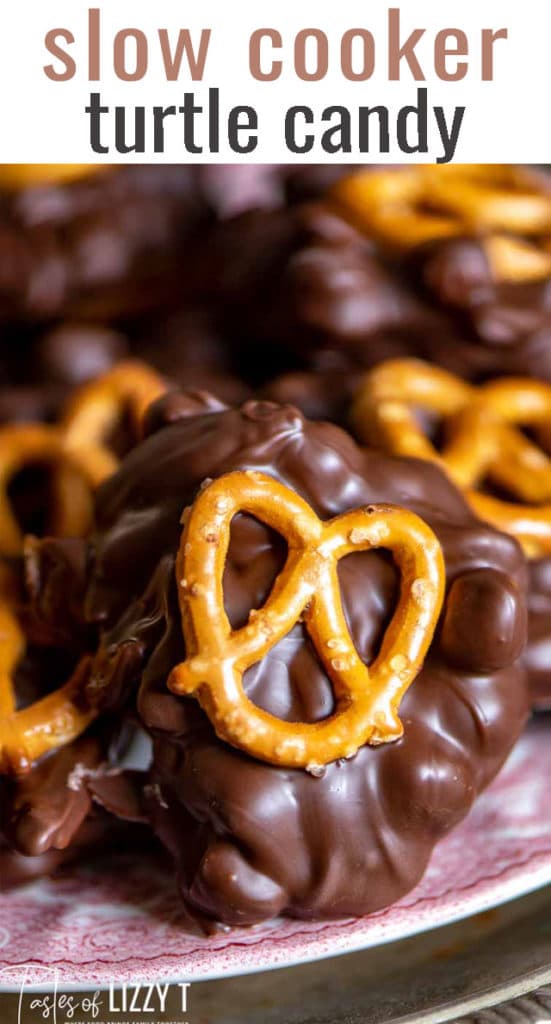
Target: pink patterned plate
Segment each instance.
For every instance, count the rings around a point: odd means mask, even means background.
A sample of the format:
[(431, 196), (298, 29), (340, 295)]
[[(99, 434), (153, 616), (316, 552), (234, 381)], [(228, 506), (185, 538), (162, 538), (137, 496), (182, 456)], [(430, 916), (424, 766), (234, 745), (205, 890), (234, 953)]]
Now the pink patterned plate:
[(440, 845), (420, 886), (393, 907), (363, 918), (320, 923), (280, 920), (261, 926), (206, 938), (188, 932), (173, 884), (162, 870), (149, 863), (129, 863), (127, 858), (97, 866), (96, 870), (81, 867), (52, 880), (43, 880), (0, 898), (0, 991), (16, 990), (23, 982), (48, 987), (56, 977), (60, 987), (100, 987), (119, 982), (151, 982), (206, 979), (292, 965), (401, 939), (497, 905), (551, 882), (551, 816), (547, 789), (551, 775), (550, 721), (541, 720), (532, 726), (500, 776), (459, 829)]

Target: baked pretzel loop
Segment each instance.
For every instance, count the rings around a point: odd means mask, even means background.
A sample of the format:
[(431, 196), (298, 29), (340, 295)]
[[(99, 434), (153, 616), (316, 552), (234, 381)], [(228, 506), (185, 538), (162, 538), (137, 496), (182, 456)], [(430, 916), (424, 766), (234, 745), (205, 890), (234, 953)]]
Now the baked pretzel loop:
[(62, 536), (79, 536), (84, 534), (89, 526), (91, 514), (91, 492), (109, 475), (116, 469), (116, 460), (104, 447), (90, 442), (80, 444), (72, 441), (57, 427), (41, 424), (16, 424), (0, 428), (0, 556), (20, 556), (23, 546), (23, 533), (13, 510), (8, 491), (10, 482), (15, 475), (29, 465), (38, 464), (53, 464), (59, 469), (67, 470), (65, 488), (56, 497), (52, 511), (52, 533)]
[(149, 404), (166, 392), (167, 388), (161, 376), (146, 364), (136, 360), (124, 360), (101, 376), (81, 386), (69, 400), (62, 415), (61, 427), (68, 441), (73, 444), (106, 444), (109, 436), (127, 411), (130, 415), (136, 438), (140, 438), (143, 415)]
[[(352, 409), (352, 419), (357, 433), (362, 439), (394, 454), (421, 457), (438, 463), (465, 492), (477, 515), (517, 537), (531, 557), (551, 552), (551, 459), (544, 448), (551, 448), (551, 386), (542, 382), (520, 378), (503, 378), (477, 387), (471, 386), (448, 372), (414, 359), (389, 361), (367, 374), (358, 390)], [(443, 420), (444, 441), (439, 449), (434, 445), (423, 426), (418, 414), (428, 412)], [(479, 491), (487, 481), (527, 504), (515, 504)], [(538, 446), (519, 427), (530, 428), (545, 447)]]
[(16, 704), (13, 680), (15, 669), (25, 650), (25, 639), (21, 628), (11, 605), (3, 597), (0, 601), (0, 721), (14, 712)]
[(63, 185), (106, 171), (107, 165), (86, 164), (3, 164), (0, 167), (0, 187), (11, 190), (32, 187)]
[[(260, 760), (285, 767), (310, 768), (354, 755), (365, 743), (378, 744), (398, 739), (403, 730), (397, 712), (402, 696), (418, 674), (430, 644), (443, 601), (445, 572), (440, 545), (430, 528), (417, 515), (396, 506), (376, 505), (358, 508), (323, 523), (300, 496), (265, 473), (251, 471), (229, 473), (203, 489), (187, 514), (176, 565), (182, 621), (187, 658), (170, 673), (167, 686), (175, 693), (196, 696), (220, 738)], [(336, 709), (328, 718), (316, 723), (288, 723), (255, 706), (245, 695), (242, 678), (244, 671), (263, 657), (301, 620), (333, 685)], [(400, 599), (375, 661), (368, 667), (359, 656), (348, 629), (340, 595), (337, 564), (347, 554), (381, 548), (390, 549), (401, 575)], [(251, 610), (247, 626), (233, 631), (224, 608), (223, 579), (233, 517), (239, 513), (250, 514), (282, 535), (289, 546), (286, 562), (263, 608)]]
[(551, 253), (548, 248), (551, 231), (551, 191), (538, 174), (514, 166), (466, 165), (453, 164), (445, 166), (421, 165), (404, 168), (359, 172), (343, 179), (334, 186), (333, 196), (340, 208), (352, 222), (382, 244), (400, 252), (440, 239), (474, 235), (480, 237), (494, 279), (499, 282), (524, 282), (541, 280), (551, 274)]
[[(67, 447), (71, 449), (86, 450), (92, 446), (108, 448), (110, 434), (129, 413), (133, 435), (136, 441), (141, 437), (143, 415), (149, 404), (166, 391), (166, 386), (161, 377), (146, 364), (136, 360), (127, 360), (119, 363), (109, 371), (78, 388), (66, 403), (60, 422), (60, 428)], [(75, 474), (70, 465), (60, 465), (54, 479), (54, 506), (62, 510), (70, 508), (74, 500), (76, 487)], [(117, 468), (118, 461), (112, 453), (111, 472)], [(67, 533), (68, 527), (60, 524), (56, 532)]]
[(73, 741), (88, 727), (97, 715), (96, 711), (86, 706), (83, 700), (91, 659), (87, 656), (81, 660), (70, 678), (62, 687), (23, 709), (16, 710), (14, 692), (13, 677), (18, 662), (25, 650), (25, 638), (15, 612), (6, 601), (0, 601), (0, 774), (25, 774), (39, 758)]
[(498, 529), (515, 537), (521, 544), (528, 558), (541, 558), (551, 553), (551, 506), (534, 507), (506, 502), (473, 490), (466, 493), (471, 506), (479, 518), (489, 523)]
[[(535, 503), (551, 502), (551, 459), (545, 449), (551, 450), (551, 386), (543, 382), (521, 378), (505, 378), (489, 382), (478, 389), (478, 403), (467, 405), (454, 431), (457, 441), (467, 446), (470, 426), (469, 411), (480, 406), (482, 415), (484, 410), (502, 425), (499, 432), (499, 440), (495, 463), (473, 464), (470, 483), (476, 486), (487, 472), (494, 481), (525, 501)], [(541, 446), (535, 444), (519, 430), (514, 428), (520, 426), (529, 428), (540, 442)]]

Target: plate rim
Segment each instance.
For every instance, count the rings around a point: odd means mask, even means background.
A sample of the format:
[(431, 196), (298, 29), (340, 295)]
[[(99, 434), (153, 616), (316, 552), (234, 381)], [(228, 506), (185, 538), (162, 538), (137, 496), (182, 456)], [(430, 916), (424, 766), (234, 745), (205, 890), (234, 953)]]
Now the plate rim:
[[(360, 952), (428, 933), (515, 901), (551, 884), (551, 850), (535, 852), (532, 859), (544, 859), (542, 863), (524, 877), (524, 884), (519, 888), (515, 864), (505, 869), (511, 877), (503, 879), (496, 875), (488, 881), (488, 885), (464, 900), (452, 911), (446, 912), (446, 905), (438, 907), (443, 911), (439, 919), (431, 921), (429, 915), (414, 927), (401, 924), (390, 925), (387, 933), (379, 936), (373, 941), (361, 937), (361, 933), (347, 945), (337, 944), (336, 948), (311, 951), (303, 956), (294, 956), (289, 959), (283, 958), (274, 963), (262, 958), (256, 963), (248, 963), (237, 971), (230, 964), (225, 969), (222, 962), (215, 969), (187, 974), (182, 973), (161, 975), (155, 978), (157, 984), (175, 985), (181, 982), (197, 984), (303, 966), (312, 963)], [(117, 980), (117, 962), (113, 962), (112, 978), (102, 982), (86, 977), (87, 964), (73, 965), (83, 976), (83, 982), (55, 980), (60, 961), (51, 964), (34, 964), (45, 972), (51, 967), (52, 982), (25, 983), (25, 992), (52, 993), (56, 987), (64, 992), (74, 992), (91, 990), (105, 992), (124, 982)], [(32, 974), (33, 961), (19, 964), (0, 961), (0, 995), (17, 994), (21, 989), (21, 981), (5, 984), (1, 982), (1, 970), (15, 971), (19, 968)], [(151, 979), (147, 975), (147, 965), (142, 975), (138, 969), (131, 984), (149, 983)], [(252, 942), (246, 949), (254, 950), (258, 945)], [(431, 897), (420, 897), (419, 902), (430, 901)], [(317, 935), (311, 941), (315, 948)], [(119, 964), (128, 963), (132, 958)]]
[[(513, 842), (500, 847), (498, 826), (495, 844), (475, 870), (461, 875), (463, 840), (447, 864), (442, 842), (437, 845), (426, 870), (436, 869), (436, 885), (416, 887), (395, 904), (361, 918), (348, 917), (317, 922), (294, 920), (278, 931), (282, 919), (251, 929), (240, 929), (210, 945), (204, 935), (179, 939), (178, 930), (163, 944), (162, 932), (148, 960), (138, 943), (98, 945), (80, 960), (71, 954), (71, 945), (54, 947), (49, 961), (47, 941), (43, 953), (31, 959), (18, 959), (15, 951), (10, 958), (10, 922), (8, 917), (5, 942), (0, 950), (0, 994), (16, 993), (25, 979), (26, 987), (37, 992), (53, 991), (56, 984), (65, 991), (106, 990), (115, 985), (138, 983), (200, 983), (301, 966), (386, 945), (438, 929), (514, 901), (551, 884), (551, 820), (542, 831), (530, 832), (530, 820), (541, 823), (541, 799), (547, 807), (547, 788), (541, 783), (541, 765), (538, 774), (539, 786), (534, 787), (533, 767), (535, 751), (540, 750), (551, 767), (551, 750), (548, 746), (548, 729), (541, 728), (541, 720), (531, 725), (508, 759), (505, 770), (489, 788), (487, 796), (498, 786), (485, 809), (486, 794), (475, 804), (469, 816), (443, 840), (451, 843), (478, 808), (482, 811), (482, 820), (473, 824), (478, 835), (487, 815), (503, 814), (503, 790), (523, 782), (520, 796), (521, 818), (526, 806), (526, 785), (536, 801), (527, 814), (528, 832), (514, 828)], [(103, 905), (115, 921), (117, 914), (116, 886), (113, 894), (104, 896)], [(145, 928), (150, 910), (138, 902)], [(32, 941), (25, 942), (21, 950), (22, 956), (34, 950)], [(445, 871), (434, 861), (443, 851)], [(85, 916), (91, 912), (86, 897), (82, 906)], [(533, 836), (533, 841), (517, 841), (521, 835)], [(89, 930), (95, 931), (93, 910)], [(29, 894), (31, 918), (34, 896)], [(505, 835), (512, 834), (506, 820)], [(511, 775), (508, 780), (503, 779), (509, 768)], [(125, 951), (129, 955), (112, 958)], [(524, 766), (529, 770), (523, 779)]]

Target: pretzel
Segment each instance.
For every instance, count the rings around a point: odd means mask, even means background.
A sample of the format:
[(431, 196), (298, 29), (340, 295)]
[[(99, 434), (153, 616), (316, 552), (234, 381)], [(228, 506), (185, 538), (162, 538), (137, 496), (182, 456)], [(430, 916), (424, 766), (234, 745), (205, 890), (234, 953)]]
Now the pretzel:
[(16, 710), (13, 680), (14, 671), (25, 650), (25, 638), (15, 613), (8, 602), (0, 600), (0, 774), (21, 774), (27, 771), (40, 757), (73, 741), (84, 731), (97, 715), (95, 710), (80, 705), (79, 700), (84, 691), (89, 674), (90, 659), (87, 655), (79, 663), (69, 680), (59, 689), (21, 710)]
[[(62, 536), (78, 536), (87, 533), (91, 516), (91, 493), (118, 466), (118, 459), (104, 446), (105, 436), (120, 416), (125, 404), (129, 406), (137, 430), (144, 410), (151, 401), (165, 390), (160, 377), (142, 363), (127, 362), (80, 389), (70, 402), (59, 426), (35, 425), (12, 425), (0, 429), (0, 556), (17, 556), (23, 552), (24, 537), (11, 507), (8, 491), (10, 479), (28, 464), (53, 463), (57, 468), (53, 532)], [(0, 772), (21, 773), (44, 754), (70, 742), (79, 735), (95, 717), (95, 712), (79, 706), (78, 700), (89, 674), (89, 658), (83, 658), (64, 687), (22, 710), (17, 710), (12, 677), (25, 648), (25, 638), (10, 598), (14, 583), (7, 565), (0, 563), (2, 573), (0, 580)]]
[(469, 165), (454, 164), (446, 166), (420, 165), (397, 169), (361, 172), (340, 180), (333, 189), (334, 199), (348, 217), (377, 241), (401, 253), (431, 241), (468, 235), (480, 236), (493, 278), (498, 282), (518, 283), (545, 279), (551, 272), (551, 252), (548, 245), (551, 232), (551, 193), (538, 175), (513, 166)]
[(0, 774), (23, 774), (31, 768), (33, 763), (44, 755), (71, 742), (79, 736), (96, 717), (97, 712), (84, 706), (81, 701), (89, 675), (90, 657), (82, 658), (70, 678), (62, 687), (29, 706), (18, 710), (14, 682), (16, 669), (26, 650), (26, 637), (16, 612), (20, 602), (20, 582), (12, 566), (4, 561), (0, 561)]
[(0, 555), (17, 556), (22, 551), (23, 535), (12, 509), (8, 493), (9, 481), (26, 466), (35, 463), (53, 463), (56, 467), (51, 533), (61, 536), (80, 536), (87, 532), (91, 516), (91, 494), (100, 483), (117, 469), (118, 459), (106, 446), (108, 436), (127, 407), (130, 411), (135, 431), (139, 435), (143, 413), (152, 401), (167, 390), (162, 378), (145, 364), (130, 360), (121, 363), (107, 373), (78, 389), (67, 404), (59, 425), (17, 424), (0, 428)]
[[(186, 516), (176, 566), (182, 622), (187, 658), (170, 672), (167, 685), (175, 694), (196, 696), (220, 738), (262, 761), (281, 766), (313, 770), (337, 759), (351, 757), (366, 743), (379, 744), (398, 739), (404, 732), (396, 711), (403, 695), (418, 674), (431, 641), (443, 600), (445, 573), (440, 545), (431, 530), (417, 515), (395, 506), (374, 505), (356, 509), (323, 523), (300, 496), (263, 472), (231, 472), (205, 487)], [(255, 706), (245, 695), (242, 680), (244, 671), (263, 657), (301, 620), (333, 685), (336, 711), (323, 721), (312, 723), (288, 723)], [(366, 667), (356, 650), (342, 609), (337, 563), (348, 554), (383, 547), (392, 551), (402, 579), (399, 602), (374, 663)], [(263, 608), (251, 610), (247, 626), (233, 631), (224, 608), (223, 578), (233, 516), (246, 512), (281, 534), (288, 543), (288, 557)]]
[[(520, 378), (503, 378), (474, 388), (446, 371), (414, 359), (390, 360), (367, 375), (359, 389), (352, 410), (352, 418), (359, 437), (394, 454), (419, 457), (438, 463), (465, 493), (478, 516), (517, 537), (531, 557), (551, 553), (551, 458), (518, 429), (519, 425), (532, 428), (545, 446), (551, 447), (551, 386), (539, 381)], [(427, 411), (445, 419), (445, 440), (439, 452), (427, 436), (415, 415), (415, 409)], [(486, 479), (528, 504), (510, 503), (478, 491)]]
[(13, 683), (13, 675), (16, 667), (25, 650), (25, 642), (23, 634), (16, 617), (9, 603), (5, 600), (0, 600), (0, 721), (14, 712), (15, 708), (15, 697)]
[(91, 492), (118, 467), (118, 458), (106, 448), (109, 434), (128, 406), (135, 431), (139, 436), (142, 415), (150, 402), (167, 390), (161, 377), (140, 361), (124, 361), (103, 375), (77, 389), (67, 403), (59, 424), (56, 428), (46, 426), (10, 427), (0, 430), (0, 554), (17, 554), (21, 551), (22, 535), (11, 509), (6, 490), (9, 478), (27, 463), (33, 461), (56, 462), (53, 492), (54, 517), (50, 532), (60, 536), (79, 536), (87, 532), (91, 516)]
[(11, 189), (25, 188), (31, 186), (63, 184), (104, 171), (107, 165), (81, 164), (0, 164), (0, 187)]
[(477, 516), (503, 532), (511, 534), (520, 542), (528, 558), (543, 557), (551, 552), (551, 506), (544, 506), (540, 508), (532, 508), (503, 501), (476, 491), (469, 491), (467, 497)]
[(101, 376), (85, 384), (76, 391), (67, 404), (61, 420), (61, 428), (70, 444), (85, 445), (91, 443), (104, 444), (126, 410), (130, 413), (136, 436), (140, 436), (142, 417), (149, 404), (166, 392), (166, 385), (160, 375), (146, 364), (136, 360), (124, 360)]
[(15, 424), (0, 428), (0, 556), (16, 556), (22, 553), (23, 534), (12, 508), (8, 492), (9, 481), (27, 465), (38, 463), (54, 464), (69, 471), (65, 476), (65, 486), (57, 497), (51, 532), (61, 536), (80, 536), (88, 530), (91, 513), (90, 493), (116, 468), (116, 460), (104, 447), (91, 443), (79, 445), (70, 441), (58, 427), (40, 424)]

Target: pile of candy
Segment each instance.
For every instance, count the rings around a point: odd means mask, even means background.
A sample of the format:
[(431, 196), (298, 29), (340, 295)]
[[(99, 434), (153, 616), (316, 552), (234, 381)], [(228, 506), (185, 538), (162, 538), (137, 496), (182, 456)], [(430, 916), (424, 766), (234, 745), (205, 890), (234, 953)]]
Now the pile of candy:
[[(460, 821), (506, 760), (533, 710), (551, 706), (551, 189), (545, 178), (520, 168), (450, 167), (258, 169), (255, 208), (237, 191), (236, 169), (158, 167), (9, 169), (0, 200), (0, 888), (7, 888), (108, 848), (131, 848), (139, 858), (161, 845), (171, 855), (185, 907), (202, 926), (252, 924), (281, 913), (307, 918), (365, 914), (391, 903), (418, 883), (436, 843)], [(151, 740), (142, 770), (125, 770), (125, 754), (140, 732)]]

